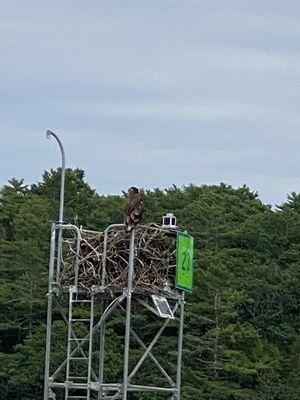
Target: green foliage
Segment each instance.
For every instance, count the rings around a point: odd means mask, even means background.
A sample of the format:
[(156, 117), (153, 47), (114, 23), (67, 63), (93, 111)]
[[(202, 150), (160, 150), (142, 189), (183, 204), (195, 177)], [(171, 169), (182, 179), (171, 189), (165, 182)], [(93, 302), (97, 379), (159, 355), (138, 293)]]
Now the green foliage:
[[(192, 185), (181, 188), (174, 186), (166, 190), (143, 191), (145, 210), (144, 222), (159, 222), (166, 212), (172, 212), (177, 216), (181, 229), (187, 229), (196, 239), (194, 293), (187, 296), (182, 378), (182, 400), (298, 400), (300, 396), (300, 296), (300, 195), (292, 193), (286, 203), (274, 210), (260, 201), (256, 193), (251, 192), (246, 186), (236, 189), (224, 184), (198, 186)], [(45, 334), (47, 278), (50, 225), (57, 217), (59, 201), (60, 170), (52, 170), (43, 174), (43, 181), (30, 187), (25, 185), (23, 180), (11, 179), (0, 191), (0, 400), (33, 400), (42, 398)], [(122, 222), (123, 202), (120, 196), (100, 196), (84, 181), (84, 171), (77, 169), (66, 169), (65, 221), (82, 224), (91, 229), (103, 230), (108, 224)], [(122, 374), (121, 355), (116, 351), (122, 344), (123, 325), (117, 317), (109, 321), (108, 328), (107, 375), (116, 382)], [(172, 323), (153, 351), (173, 377), (176, 372), (176, 328)], [(65, 326), (54, 312), (55, 335), (53, 340), (54, 364), (65, 356)], [(146, 342), (158, 329), (156, 321), (142, 314), (134, 320), (135, 329)], [(143, 383), (164, 384), (163, 378), (157, 373), (149, 359), (137, 376)], [(159, 400), (166, 397), (158, 395), (142, 394), (131, 398), (142, 400)], [(143, 351), (136, 345), (131, 353), (131, 367), (138, 360)]]

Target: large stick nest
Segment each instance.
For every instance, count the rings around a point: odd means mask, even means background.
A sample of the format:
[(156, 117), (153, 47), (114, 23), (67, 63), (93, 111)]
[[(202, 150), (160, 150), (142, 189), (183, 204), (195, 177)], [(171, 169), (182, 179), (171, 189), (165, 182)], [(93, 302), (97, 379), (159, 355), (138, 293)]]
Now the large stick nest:
[[(133, 283), (133, 290), (140, 292), (144, 292), (165, 295), (171, 295), (175, 290), (176, 254), (176, 240), (158, 227), (136, 227), (135, 238), (135, 253)], [(108, 236), (105, 271), (106, 270), (105, 282), (105, 287), (113, 291), (121, 290), (127, 286), (130, 236), (122, 227), (111, 231)], [(86, 289), (90, 289), (94, 285), (102, 285), (102, 275), (103, 263), (102, 259), (104, 247), (104, 234), (99, 232), (94, 232), (82, 230), (82, 239), (80, 244), (78, 285)], [(60, 279), (60, 285), (73, 285), (75, 277), (76, 242), (74, 238), (66, 240), (64, 246), (62, 268)]]

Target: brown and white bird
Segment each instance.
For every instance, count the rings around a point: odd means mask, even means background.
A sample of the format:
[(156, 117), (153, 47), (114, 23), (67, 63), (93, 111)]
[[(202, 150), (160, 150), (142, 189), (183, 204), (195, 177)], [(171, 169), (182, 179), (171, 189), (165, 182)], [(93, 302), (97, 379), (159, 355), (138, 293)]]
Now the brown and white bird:
[(141, 220), (142, 219), (143, 209), (143, 203), (141, 198), (141, 194), (139, 193), (139, 189), (135, 187), (130, 187), (127, 194), (126, 195), (126, 200), (124, 214), (124, 220), (125, 228), (127, 232), (131, 232), (137, 225)]

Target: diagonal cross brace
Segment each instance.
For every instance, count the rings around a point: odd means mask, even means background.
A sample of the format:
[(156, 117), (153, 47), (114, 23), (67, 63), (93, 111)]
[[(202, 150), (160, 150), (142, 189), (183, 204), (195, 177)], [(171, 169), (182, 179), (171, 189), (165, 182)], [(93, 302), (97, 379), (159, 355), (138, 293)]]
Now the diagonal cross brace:
[[(158, 340), (171, 319), (168, 318), (161, 327), (157, 333), (148, 347), (147, 347), (145, 352), (130, 374), (128, 378), (128, 380), (130, 380), (134, 377), (141, 366), (144, 362), (148, 355), (152, 354), (151, 351), (153, 347), (156, 343)], [(177, 301), (172, 311), (174, 315), (179, 305)], [(165, 373), (163, 374), (166, 376), (165, 374), (167, 374), (161, 365), (159, 369), (163, 369)], [(154, 357), (157, 363), (160, 365), (154, 356), (151, 357), (153, 361), (153, 357)], [(144, 349), (147, 346), (143, 345)], [(174, 385), (174, 383), (172, 380), (172, 385)], [(169, 380), (170, 379), (172, 379), (168, 376)]]
[[(161, 365), (154, 355), (150, 352), (149, 351), (149, 356), (151, 359), (155, 364), (168, 381), (171, 386), (174, 386), (175, 384), (173, 380), (172, 379)], [(147, 347), (133, 329), (131, 327), (130, 332), (132, 336), (140, 345), (144, 350), (147, 350)], [(120, 304), (119, 306), (123, 312), (124, 311), (125, 311), (123, 307)], [(124, 319), (123, 317), (123, 321), (124, 323)], [(119, 315), (121, 314), (119, 313), (118, 313)]]
[[(154, 355), (150, 352), (149, 351), (149, 356), (161, 372), (166, 378), (172, 387), (173, 386), (176, 385), (172, 379), (161, 365)], [(132, 328), (131, 330), (131, 333), (132, 335), (145, 351), (147, 348), (140, 338), (135, 332)]]

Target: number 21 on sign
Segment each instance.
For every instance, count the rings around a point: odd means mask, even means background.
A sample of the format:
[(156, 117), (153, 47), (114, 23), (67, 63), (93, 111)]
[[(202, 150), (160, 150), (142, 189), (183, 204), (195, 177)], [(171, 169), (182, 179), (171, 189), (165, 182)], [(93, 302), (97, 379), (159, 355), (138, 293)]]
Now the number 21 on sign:
[(177, 232), (177, 252), (176, 275), (176, 287), (185, 291), (192, 292), (193, 288), (193, 262), (194, 244), (194, 240), (193, 236), (183, 232)]

